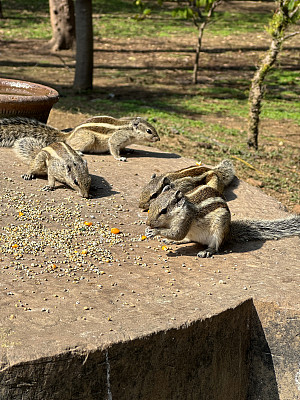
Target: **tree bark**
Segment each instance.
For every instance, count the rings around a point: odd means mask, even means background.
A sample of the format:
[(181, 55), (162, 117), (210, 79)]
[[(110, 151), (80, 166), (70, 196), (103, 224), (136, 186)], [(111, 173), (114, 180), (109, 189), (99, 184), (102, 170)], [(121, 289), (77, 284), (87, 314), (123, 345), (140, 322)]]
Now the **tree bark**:
[[(298, 14), (300, 7), (297, 3), (293, 3), (289, 0), (281, 0), (276, 2), (277, 8), (269, 24), (268, 30), (272, 37), (272, 41), (270, 47), (262, 61), (253, 78), (251, 84), (249, 96), (250, 110), (249, 109), (248, 137), (247, 142), (249, 147), (254, 147), (257, 151), (258, 147), (258, 136), (259, 118), (261, 110), (261, 103), (265, 89), (263, 85), (265, 77), (275, 62), (280, 51), (282, 43), (289, 38), (299, 33), (300, 32), (294, 32), (285, 36), (285, 32), (289, 25), (296, 23), (299, 18)], [(292, 5), (292, 9), (288, 8)]]
[(0, 1), (0, 19), (3, 19), (4, 18), (2, 8), (2, 4), (1, 0)]
[(212, 3), (207, 15), (205, 19), (200, 25), (198, 31), (198, 38), (197, 42), (195, 58), (193, 72), (193, 83), (195, 84), (197, 83), (197, 79), (199, 62), (200, 55), (204, 30), (206, 26), (209, 22), (215, 9), (222, 1), (223, 0), (217, 0)]
[(75, 7), (76, 29), (76, 64), (74, 84), (73, 86), (77, 91), (92, 89), (93, 79), (93, 37), (92, 14), (92, 0), (76, 0)]
[(248, 134), (248, 138), (247, 143), (249, 147), (253, 147), (258, 150), (258, 136), (259, 118), (261, 110), (261, 104), (265, 88), (264, 85), (264, 80), (267, 74), (276, 60), (280, 50), (282, 42), (282, 38), (273, 38), (271, 45), (269, 50), (263, 59), (261, 63), (252, 80), (251, 85), (249, 96), (250, 108), (249, 117)]
[(49, 0), (50, 16), (51, 23), (52, 29), (52, 38), (49, 43), (53, 51), (57, 51), (65, 49), (72, 49), (75, 39), (75, 23), (74, 4), (73, 0)]
[(198, 37), (196, 51), (194, 63), (193, 74), (193, 83), (196, 84), (198, 80), (198, 70), (200, 54), (202, 43), (203, 34), (206, 24), (206, 22), (203, 22), (199, 27), (198, 33)]

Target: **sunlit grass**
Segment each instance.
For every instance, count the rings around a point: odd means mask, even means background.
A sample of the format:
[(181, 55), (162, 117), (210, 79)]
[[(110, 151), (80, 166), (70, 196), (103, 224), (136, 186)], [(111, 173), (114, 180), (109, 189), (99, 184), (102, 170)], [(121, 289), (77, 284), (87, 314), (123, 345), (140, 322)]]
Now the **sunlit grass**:
[[(108, 68), (103, 63), (100, 70), (95, 69), (94, 75), (100, 74), (108, 80), (107, 88), (95, 88), (93, 92), (77, 95), (71, 89), (74, 70), (74, 59), (72, 67), (51, 65), (41, 57), (34, 66), (18, 65), (13, 68), (7, 65), (2, 66), (0, 74), (21, 79), (44, 79), (43, 71), (47, 68), (47, 84), (61, 85), (61, 100), (54, 106), (68, 113), (73, 113), (113, 115), (117, 117), (139, 115), (153, 122), (162, 137), (161, 145), (163, 149), (171, 151), (213, 164), (223, 158), (229, 157), (234, 160), (239, 177), (246, 179), (250, 176), (256, 179), (262, 180), (269, 193), (282, 193), (292, 202), (299, 202), (298, 177), (295, 167), (299, 161), (298, 150), (283, 143), (279, 146), (279, 138), (270, 132), (260, 134), (259, 141), (260, 147), (258, 152), (251, 152), (247, 147), (247, 118), (249, 110), (248, 97), (251, 76), (255, 69), (255, 65), (249, 65), (249, 73), (242, 76), (235, 72), (217, 75), (211, 84), (202, 83), (196, 86), (187, 86), (184, 94), (180, 94), (176, 89), (176, 83), (170, 82), (166, 92), (159, 86), (158, 79), (166, 87), (165, 78), (169, 83), (167, 68), (158, 72), (154, 69), (145, 71)], [(108, 1), (93, 0), (94, 20), (94, 32), (98, 45), (105, 38), (115, 42), (129, 38), (139, 38), (150, 39), (169, 37), (173, 39), (190, 38), (189, 57), (196, 41), (197, 31), (191, 22), (172, 17), (169, 10), (160, 13), (155, 6), (151, 17), (139, 22), (134, 18), (137, 12), (132, 0)], [(5, 19), (0, 20), (0, 30), (1, 40), (51, 39), (51, 31), (48, 0), (12, 0), (2, 2)], [(300, 80), (298, 71), (279, 69), (276, 65), (265, 81), (266, 89), (260, 120), (280, 121), (300, 125), (300, 106), (298, 101), (300, 92)], [(216, 21), (207, 28), (204, 39), (209, 35), (220, 40), (228, 35), (242, 35), (255, 32), (262, 33), (270, 17), (269, 13), (234, 13), (216, 11)], [(128, 77), (133, 80), (135, 85), (145, 91), (144, 96), (126, 95), (126, 89), (120, 98), (107, 96), (112, 89), (108, 86), (116, 87), (119, 81), (128, 83)], [(259, 170), (261, 174), (245, 166), (239, 159), (245, 160)], [(170, 52), (169, 56), (178, 61), (186, 55)], [(229, 50), (226, 55), (233, 64), (235, 55)], [(186, 76), (191, 77), (191, 70), (187, 70)], [(227, 118), (235, 122), (226, 124)]]

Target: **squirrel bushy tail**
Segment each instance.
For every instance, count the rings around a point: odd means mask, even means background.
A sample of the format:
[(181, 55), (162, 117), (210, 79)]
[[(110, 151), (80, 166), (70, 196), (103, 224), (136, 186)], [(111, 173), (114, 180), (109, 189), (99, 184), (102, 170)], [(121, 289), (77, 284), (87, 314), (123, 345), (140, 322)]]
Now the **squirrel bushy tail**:
[(35, 157), (40, 151), (41, 149), (45, 147), (44, 144), (44, 140), (42, 139), (36, 139), (32, 137), (25, 137), (15, 141), (13, 148), (17, 156), (22, 159), (25, 163), (29, 164)]
[(220, 173), (225, 187), (229, 185), (232, 181), (234, 178), (235, 174), (235, 170), (233, 165), (231, 161), (227, 159), (221, 161), (217, 166), (212, 169)]
[(42, 148), (56, 141), (61, 141), (63, 136), (62, 132), (55, 128), (38, 121), (34, 119), (19, 117), (9, 118), (0, 119), (0, 147), (12, 147), (17, 139), (25, 137), (32, 137), (42, 141)]
[(300, 215), (292, 215), (292, 216), (285, 218), (274, 220), (236, 220), (231, 222), (231, 241), (237, 242), (241, 242), (259, 240), (270, 240), (279, 239), (284, 237), (295, 236), (300, 235)]

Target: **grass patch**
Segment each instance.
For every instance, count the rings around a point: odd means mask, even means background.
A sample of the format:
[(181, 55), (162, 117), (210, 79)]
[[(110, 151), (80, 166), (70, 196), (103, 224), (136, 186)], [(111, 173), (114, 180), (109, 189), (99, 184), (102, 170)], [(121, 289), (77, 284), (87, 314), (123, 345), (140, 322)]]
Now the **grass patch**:
[[(134, 17), (136, 12), (129, 14), (120, 12), (103, 16), (99, 19), (94, 20), (94, 27), (95, 35), (101, 35), (108, 38), (121, 37), (134, 37), (137, 35), (141, 37), (146, 37), (156, 35), (161, 37), (172, 36), (193, 35), (196, 42), (197, 34), (197, 30), (192, 21), (178, 18), (173, 18), (170, 11), (163, 9), (154, 9), (150, 17), (138, 22)], [(253, 14), (238, 13), (220, 12), (216, 11), (214, 21), (205, 29), (205, 35), (212, 33), (217, 36), (226, 36), (234, 34), (244, 34), (248, 32), (262, 32), (271, 15), (263, 13)], [(101, 10), (104, 12), (104, 8)]]
[(215, 13), (214, 20), (210, 27), (211, 32), (216, 35), (224, 36), (240, 34), (244, 34), (250, 32), (264, 31), (264, 26), (267, 25), (273, 14), (265, 12), (263, 13), (259, 12), (251, 13), (227, 12), (221, 12), (217, 10)]
[[(139, 11), (132, 1), (103, 0), (93, 0), (93, 9), (94, 19), (93, 21), (95, 37), (119, 38), (158, 36), (162, 37), (171, 36), (194, 35), (196, 41), (197, 31), (192, 21), (178, 18), (173, 18), (171, 14), (171, 9), (159, 7), (155, 1), (151, 3), (152, 14), (143, 21), (139, 21), (135, 18)], [(3, 12), (6, 19), (0, 21), (0, 28), (3, 39), (17, 38), (21, 37), (23, 31), (23, 37), (40, 39), (41, 38), (48, 39), (51, 35), (51, 27), (50, 23), (48, 2), (41, 0), (29, 0), (25, 2), (22, 0), (13, 0), (9, 2), (3, 1)], [(250, 13), (224, 12), (216, 11), (214, 21), (206, 30), (206, 34), (212, 33), (219, 36), (224, 36), (249, 32), (262, 31), (267, 23), (270, 17), (269, 13)]]
[[(240, 51), (239, 56), (225, 39), (220, 51), (203, 52), (201, 60), (204, 66), (199, 72), (199, 85), (194, 86), (189, 84), (191, 76), (192, 60), (191, 50), (196, 42), (197, 31), (190, 21), (172, 18), (169, 10), (159, 12), (155, 7), (151, 16), (144, 21), (135, 21), (136, 8), (131, 0), (112, 1), (106, 0), (93, 0), (95, 38), (100, 38), (97, 47), (101, 48), (102, 40), (118, 47), (121, 40), (139, 37), (146, 45), (149, 37), (153, 42), (159, 37), (159, 42), (165, 45), (166, 51), (142, 53), (139, 48), (135, 55), (134, 41), (130, 42), (132, 54), (127, 58), (127, 53), (119, 53), (108, 46), (95, 53), (97, 64), (93, 74), (97, 83), (94, 92), (77, 95), (70, 89), (74, 73), (72, 55), (64, 56), (67, 65), (63, 64), (59, 54), (51, 56), (41, 52), (40, 56), (32, 55), (33, 66), (1, 62), (1, 74), (9, 77), (37, 81), (56, 87), (61, 93), (61, 100), (54, 106), (67, 114), (112, 115), (118, 117), (139, 115), (154, 123), (162, 138), (159, 145), (162, 149), (176, 152), (213, 165), (226, 157), (232, 158), (236, 166), (238, 176), (243, 179), (253, 178), (263, 182), (266, 192), (291, 205), (299, 201), (298, 178), (299, 150), (294, 145), (288, 146), (280, 135), (273, 132), (272, 126), (278, 127), (277, 121), (288, 122), (285, 126), (291, 127), (294, 136), (300, 124), (300, 108), (298, 100), (300, 91), (299, 71), (280, 68), (273, 70), (266, 79), (266, 92), (260, 119), (270, 121), (270, 126), (259, 137), (260, 150), (252, 153), (247, 147), (246, 121), (248, 114), (248, 92), (255, 65), (262, 53), (254, 48), (250, 51)], [(50, 39), (51, 33), (48, 4), (45, 0), (12, 1), (2, 1), (5, 19), (0, 21), (0, 32), (3, 40)], [(256, 12), (216, 12), (216, 20), (205, 32), (203, 46), (206, 37), (210, 37), (210, 50), (219, 49), (221, 38), (230, 35), (245, 37), (245, 33), (262, 32), (270, 17), (269, 12)], [(173, 52), (168, 46), (170, 42), (165, 37), (172, 39), (172, 45), (177, 42), (180, 47), (182, 37), (188, 44), (187, 51)], [(280, 54), (285, 61), (283, 65), (295, 66), (294, 56), (289, 49)], [(240, 160), (246, 161), (256, 169), (251, 169)], [(26, 59), (30, 60), (30, 53), (26, 52)], [(18, 60), (18, 49), (13, 60)], [(246, 42), (240, 47), (250, 47)], [(112, 69), (104, 64), (115, 65)], [(161, 69), (155, 68), (156, 62)], [(116, 64), (123, 65), (120, 69)]]

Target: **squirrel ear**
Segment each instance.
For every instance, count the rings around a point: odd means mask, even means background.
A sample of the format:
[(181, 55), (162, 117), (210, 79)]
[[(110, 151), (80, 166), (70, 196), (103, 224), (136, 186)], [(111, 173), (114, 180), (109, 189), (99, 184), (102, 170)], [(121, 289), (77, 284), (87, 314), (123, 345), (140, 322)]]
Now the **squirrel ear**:
[(136, 127), (139, 125), (140, 121), (140, 117), (135, 118), (132, 122), (133, 126)]
[(154, 172), (151, 177), (151, 179), (153, 179), (157, 176), (156, 175)]
[(164, 177), (163, 180), (162, 184), (163, 186), (164, 187), (171, 184), (170, 179), (168, 177)]
[(162, 193), (170, 190), (172, 188), (170, 187), (172, 186), (168, 185), (164, 187), (162, 191)]
[(175, 197), (177, 201), (181, 200), (183, 197), (183, 193), (180, 191), (178, 189), (175, 193)]
[(182, 192), (178, 190), (178, 191), (175, 192), (175, 205), (178, 207), (183, 207), (185, 203), (185, 201), (186, 201), (184, 196)]

